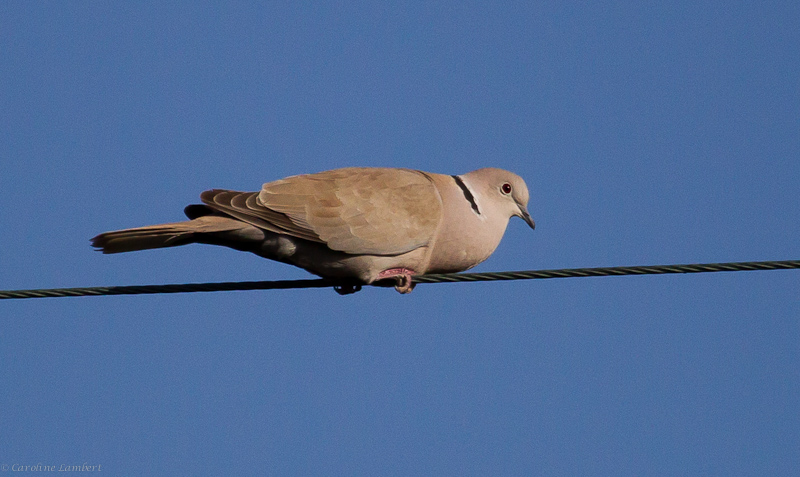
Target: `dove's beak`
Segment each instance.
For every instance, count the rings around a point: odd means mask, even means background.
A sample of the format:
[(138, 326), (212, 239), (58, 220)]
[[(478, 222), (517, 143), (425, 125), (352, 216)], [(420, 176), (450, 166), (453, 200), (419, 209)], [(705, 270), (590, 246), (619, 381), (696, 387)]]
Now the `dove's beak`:
[(520, 206), (520, 212), (519, 217), (523, 219), (531, 228), (531, 229), (535, 229), (535, 223), (525, 207), (524, 206)]

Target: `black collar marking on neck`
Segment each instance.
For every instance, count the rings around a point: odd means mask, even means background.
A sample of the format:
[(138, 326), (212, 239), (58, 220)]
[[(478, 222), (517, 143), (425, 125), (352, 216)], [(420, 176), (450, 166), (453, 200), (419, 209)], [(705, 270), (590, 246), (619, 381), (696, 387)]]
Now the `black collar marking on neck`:
[(470, 203), (471, 207), (477, 215), (481, 215), (480, 211), (473, 195), (469, 189), (460, 177), (456, 175), (452, 175), (456, 183), (462, 191), (464, 195), (466, 200)]

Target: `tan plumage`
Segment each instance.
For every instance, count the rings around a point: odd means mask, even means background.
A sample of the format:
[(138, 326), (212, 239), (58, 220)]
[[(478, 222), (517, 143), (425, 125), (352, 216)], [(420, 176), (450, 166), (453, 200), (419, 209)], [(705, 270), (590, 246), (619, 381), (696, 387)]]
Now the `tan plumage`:
[(429, 272), (445, 272), (466, 270), (486, 259), (498, 245), (510, 216), (518, 215), (534, 226), (527, 211), (528, 191), (524, 181), (513, 173), (493, 168), (482, 169), (460, 176), (449, 176), (406, 169), (382, 168), (346, 168), (311, 174), (295, 176), (264, 184), (260, 192), (240, 192), (225, 190), (209, 190), (201, 194), (202, 205), (190, 205), (186, 210), (189, 221), (107, 232), (92, 239), (93, 245), (107, 254), (196, 243), (223, 245), (298, 266), (323, 277), (353, 278), (368, 284), (379, 279), (396, 277), (398, 291), (407, 292), (412, 288), (411, 275)]

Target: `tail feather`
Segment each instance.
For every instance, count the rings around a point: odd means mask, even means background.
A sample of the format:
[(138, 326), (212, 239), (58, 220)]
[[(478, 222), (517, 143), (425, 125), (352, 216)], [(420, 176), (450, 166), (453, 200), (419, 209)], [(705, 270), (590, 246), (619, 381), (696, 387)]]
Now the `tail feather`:
[(191, 225), (191, 221), (185, 222), (169, 223), (102, 233), (91, 239), (92, 245), (97, 248), (105, 254), (109, 254), (177, 246), (192, 243), (195, 230)]
[[(92, 245), (105, 254), (110, 254), (168, 247), (183, 245), (200, 241), (216, 233), (230, 232), (234, 231), (240, 233), (247, 229), (256, 230), (256, 237), (261, 233), (249, 225), (237, 220), (221, 216), (203, 216), (187, 221), (154, 225), (102, 233), (91, 239)], [(247, 238), (246, 234), (230, 238)]]

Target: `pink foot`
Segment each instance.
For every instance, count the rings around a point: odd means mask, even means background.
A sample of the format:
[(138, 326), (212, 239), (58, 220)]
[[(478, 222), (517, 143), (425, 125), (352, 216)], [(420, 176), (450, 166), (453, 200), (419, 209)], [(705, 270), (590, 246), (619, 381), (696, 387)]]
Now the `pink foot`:
[(406, 294), (411, 292), (415, 286), (412, 280), (412, 276), (417, 272), (406, 268), (393, 268), (382, 271), (378, 276), (378, 280), (383, 279), (394, 278), (396, 282), (395, 289), (402, 294)]

